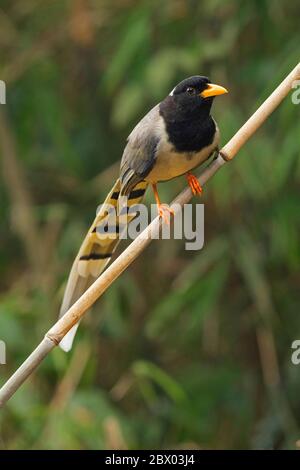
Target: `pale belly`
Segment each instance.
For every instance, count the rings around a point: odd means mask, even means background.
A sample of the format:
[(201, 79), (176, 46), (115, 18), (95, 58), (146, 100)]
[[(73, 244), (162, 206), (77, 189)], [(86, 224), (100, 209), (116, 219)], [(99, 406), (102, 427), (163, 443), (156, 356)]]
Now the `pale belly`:
[(206, 147), (199, 152), (179, 153), (170, 148), (167, 148), (167, 146), (158, 153), (154, 167), (145, 179), (147, 182), (154, 183), (171, 179), (184, 174), (190, 171), (200, 165), (207, 160), (217, 147), (219, 140), (219, 133), (217, 130), (214, 140), (210, 146)]

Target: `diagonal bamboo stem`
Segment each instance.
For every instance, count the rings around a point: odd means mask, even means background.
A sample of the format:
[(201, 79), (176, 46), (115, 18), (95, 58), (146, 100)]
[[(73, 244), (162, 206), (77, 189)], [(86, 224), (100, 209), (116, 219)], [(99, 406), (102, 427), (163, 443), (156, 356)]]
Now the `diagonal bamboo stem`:
[[(159, 232), (162, 221), (157, 217), (148, 226), (120, 255), (73, 305), (63, 317), (59, 319), (47, 333), (42, 341), (26, 360), (3, 386), (0, 390), (0, 408), (4, 405), (47, 355), (61, 340), (66, 334), (84, 315), (92, 305), (142, 252), (150, 243), (152, 238)], [(226, 162), (232, 160), (240, 149), (278, 106), (288, 94), (292, 87), (295, 80), (300, 79), (300, 62), (233, 137), (223, 148), (216, 159), (203, 171), (199, 178), (200, 184), (204, 185)], [(192, 194), (190, 188), (185, 188), (170, 205), (176, 210), (175, 205), (182, 206), (190, 201)]]

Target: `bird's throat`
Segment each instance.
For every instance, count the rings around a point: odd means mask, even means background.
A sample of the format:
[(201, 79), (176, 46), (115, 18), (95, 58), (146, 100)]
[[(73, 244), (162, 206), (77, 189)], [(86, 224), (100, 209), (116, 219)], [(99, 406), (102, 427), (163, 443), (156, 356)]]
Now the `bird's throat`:
[(178, 152), (199, 152), (204, 148), (212, 144), (216, 131), (216, 126), (214, 121), (210, 115), (204, 120), (198, 119), (192, 119), (185, 121), (165, 121), (166, 128), (170, 142)]
[(214, 121), (210, 114), (212, 100), (208, 100), (200, 106), (184, 106), (180, 103), (176, 102), (173, 97), (168, 96), (160, 105), (160, 113), (163, 118), (170, 143), (174, 146), (175, 150), (179, 152), (199, 152), (205, 147), (211, 145), (214, 139), (216, 131), (216, 126)]

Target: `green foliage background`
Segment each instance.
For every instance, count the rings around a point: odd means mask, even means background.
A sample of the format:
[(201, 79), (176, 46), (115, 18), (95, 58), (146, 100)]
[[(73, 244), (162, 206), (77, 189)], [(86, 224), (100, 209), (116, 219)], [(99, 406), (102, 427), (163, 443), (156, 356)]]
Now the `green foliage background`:
[[(222, 169), (205, 189), (206, 242), (202, 252), (185, 252), (183, 241), (154, 242), (97, 303), (81, 328), (73, 352), (67, 356), (57, 348), (0, 413), (0, 445), (2, 449), (186, 448), (296, 448), (300, 437), (300, 368), (291, 364), (291, 342), (300, 338), (299, 158), (300, 110), (288, 98), (241, 152), (236, 160)], [(230, 94), (215, 101), (214, 110), (225, 143), (299, 60), (299, 1), (196, 0), (97, 0), (24, 0), (16, 2), (0, 0), (0, 78), (7, 83), (7, 105), (0, 105), (0, 338), (7, 342), (7, 365), (0, 366), (2, 384), (33, 349), (56, 318), (71, 263), (100, 202), (118, 174), (118, 164), (128, 133), (141, 116), (162, 98), (184, 77), (200, 73), (229, 88)], [(167, 202), (186, 184), (182, 178), (160, 186), (161, 197)]]

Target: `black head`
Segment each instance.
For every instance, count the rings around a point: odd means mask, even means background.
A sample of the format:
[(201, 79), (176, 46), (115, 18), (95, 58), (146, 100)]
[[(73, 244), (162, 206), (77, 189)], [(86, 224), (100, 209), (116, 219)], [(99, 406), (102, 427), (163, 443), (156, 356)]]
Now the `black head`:
[(167, 99), (168, 101), (172, 101), (173, 105), (176, 109), (177, 117), (180, 115), (185, 116), (185, 115), (190, 116), (193, 114), (209, 114), (213, 99), (215, 96), (227, 93), (227, 90), (221, 86), (212, 84), (209, 78), (202, 76), (192, 76), (179, 83), (172, 91)]
[(170, 94), (172, 96), (183, 96), (186, 94), (191, 97), (192, 96), (199, 96), (201, 92), (202, 92), (206, 89), (208, 84), (211, 83), (210, 78), (203, 76), (193, 76), (185, 79), (178, 84), (175, 87)]

